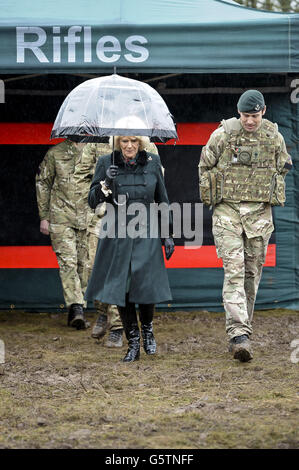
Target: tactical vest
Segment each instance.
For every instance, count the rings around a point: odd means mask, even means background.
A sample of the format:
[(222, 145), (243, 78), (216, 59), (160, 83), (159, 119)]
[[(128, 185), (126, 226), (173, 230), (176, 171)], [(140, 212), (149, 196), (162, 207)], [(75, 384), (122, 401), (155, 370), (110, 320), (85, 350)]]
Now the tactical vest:
[(243, 201), (266, 202), (276, 205), (281, 205), (285, 202), (284, 185), (284, 179), (277, 171), (275, 150), (277, 145), (278, 131), (277, 124), (274, 124), (267, 120), (263, 119), (260, 127), (256, 133), (252, 134), (244, 131), (239, 120), (235, 118), (220, 122), (228, 136), (224, 151), (221, 155), (215, 169), (221, 172), (217, 176), (218, 185), (221, 196), (221, 200), (237, 202)]

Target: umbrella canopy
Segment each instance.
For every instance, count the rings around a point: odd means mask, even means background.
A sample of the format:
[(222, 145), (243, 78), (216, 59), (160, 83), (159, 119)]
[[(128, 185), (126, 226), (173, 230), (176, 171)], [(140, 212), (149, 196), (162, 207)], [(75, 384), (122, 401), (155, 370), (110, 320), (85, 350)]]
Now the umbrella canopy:
[(121, 135), (128, 135), (147, 136), (154, 140), (164, 141), (178, 137), (172, 117), (163, 99), (155, 89), (145, 83), (114, 74), (107, 76), (88, 80), (73, 89), (65, 99), (57, 115), (51, 134), (51, 138), (66, 137), (72, 136), (83, 142), (102, 142), (106, 136)]

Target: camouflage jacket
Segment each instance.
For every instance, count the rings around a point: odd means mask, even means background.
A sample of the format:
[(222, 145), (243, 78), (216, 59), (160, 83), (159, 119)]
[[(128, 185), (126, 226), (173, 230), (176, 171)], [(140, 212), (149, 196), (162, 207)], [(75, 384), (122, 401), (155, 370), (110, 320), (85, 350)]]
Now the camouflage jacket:
[(92, 181), (96, 165), (97, 159), (111, 152), (110, 144), (99, 143), (95, 144), (86, 144), (83, 149), (81, 158), (76, 168), (74, 175), (74, 184), (78, 187), (84, 188), (84, 198), (86, 217), (86, 225), (87, 231), (98, 235), (100, 230), (101, 220), (105, 212), (105, 203), (98, 206), (95, 211), (90, 208), (88, 204), (88, 197), (91, 181)]
[(38, 173), (36, 177), (36, 189), (38, 206), (40, 219), (49, 221), (51, 231), (51, 225), (56, 224), (68, 225), (81, 230), (86, 228), (88, 222), (87, 218), (88, 204), (87, 200), (90, 183), (92, 179), (96, 160), (95, 156), (87, 149), (92, 144), (83, 144), (78, 147), (68, 139), (49, 149), (44, 159), (40, 165)]
[(274, 205), (283, 205), (285, 200), (284, 185), (284, 177), (292, 163), (291, 158), (287, 152), (283, 136), (277, 131), (277, 125), (263, 119), (260, 127), (255, 133), (249, 133), (242, 128), (239, 120), (233, 118), (227, 121), (222, 121), (221, 126), (213, 132), (206, 146), (203, 148), (199, 165), (200, 188), (201, 198), (206, 205), (214, 205), (222, 201), (235, 202), (247, 201), (252, 202), (268, 202)]

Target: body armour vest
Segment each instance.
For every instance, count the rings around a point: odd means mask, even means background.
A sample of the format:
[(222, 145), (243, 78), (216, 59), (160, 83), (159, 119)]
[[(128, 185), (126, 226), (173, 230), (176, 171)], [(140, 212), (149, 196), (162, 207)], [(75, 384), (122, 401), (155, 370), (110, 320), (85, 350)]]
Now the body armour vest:
[(283, 204), (284, 201), (274, 201), (272, 197), (276, 198), (277, 190), (277, 177), (276, 150), (278, 143), (278, 129), (277, 125), (263, 118), (260, 128), (254, 134), (246, 132), (242, 127), (240, 121), (235, 118), (227, 120), (223, 120), (221, 124), (228, 136), (224, 151), (221, 155), (217, 164), (217, 169), (220, 173), (221, 177), (221, 200), (237, 202), (243, 201), (266, 202), (273, 204)]

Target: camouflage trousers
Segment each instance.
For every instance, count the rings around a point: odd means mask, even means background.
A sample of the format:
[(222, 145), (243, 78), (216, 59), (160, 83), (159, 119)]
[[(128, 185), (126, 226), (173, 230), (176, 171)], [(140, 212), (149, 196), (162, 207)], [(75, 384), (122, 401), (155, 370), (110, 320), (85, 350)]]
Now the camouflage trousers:
[(213, 233), (218, 256), (223, 260), (224, 276), (223, 291), (222, 291), (224, 307), (226, 314), (226, 331), (230, 339), (236, 336), (245, 334), (252, 335), (252, 323), (255, 301), (262, 273), (262, 269), (265, 259), (270, 235), (248, 238), (242, 228), (241, 224), (233, 231), (230, 223), (228, 228), (225, 219), (221, 221), (221, 216), (213, 216)]
[(84, 266), (87, 258), (86, 235), (86, 230), (79, 230), (65, 225), (57, 224), (51, 224), (51, 229), (50, 233), (52, 246), (58, 260), (60, 277), (62, 284), (64, 297), (66, 306), (69, 307), (71, 304), (76, 303), (86, 306), (84, 295), (87, 283), (86, 283), (84, 275)]
[[(95, 300), (94, 303), (95, 307), (98, 314), (107, 315), (108, 327), (112, 330), (123, 328), (117, 307), (115, 305), (111, 305)], [(98, 237), (94, 234), (90, 232), (87, 232), (88, 261), (85, 265), (84, 272), (84, 276), (87, 282), (91, 274), (96, 252), (98, 241)]]

